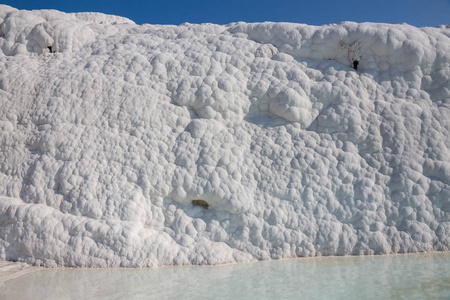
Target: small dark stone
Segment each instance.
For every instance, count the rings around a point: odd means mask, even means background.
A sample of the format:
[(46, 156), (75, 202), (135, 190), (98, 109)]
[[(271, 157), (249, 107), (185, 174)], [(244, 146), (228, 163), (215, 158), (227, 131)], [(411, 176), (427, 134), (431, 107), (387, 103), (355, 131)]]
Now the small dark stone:
[(191, 203), (195, 206), (200, 206), (206, 209), (210, 206), (209, 205), (206, 201), (202, 200), (192, 200)]

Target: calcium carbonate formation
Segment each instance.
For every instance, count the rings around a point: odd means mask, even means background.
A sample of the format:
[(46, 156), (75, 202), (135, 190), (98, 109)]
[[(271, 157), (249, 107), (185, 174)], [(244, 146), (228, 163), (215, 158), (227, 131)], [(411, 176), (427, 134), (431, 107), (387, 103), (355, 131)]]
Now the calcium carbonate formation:
[(52, 10), (24, 11), (0, 4), (0, 258), (48, 266), (146, 266), (219, 263), (304, 256), (380, 254), (450, 250), (450, 27), (418, 28), (404, 24), (345, 23), (319, 26), (283, 23), (245, 23), (166, 26), (144, 24), (139, 26), (127, 19), (95, 13), (64, 13)]

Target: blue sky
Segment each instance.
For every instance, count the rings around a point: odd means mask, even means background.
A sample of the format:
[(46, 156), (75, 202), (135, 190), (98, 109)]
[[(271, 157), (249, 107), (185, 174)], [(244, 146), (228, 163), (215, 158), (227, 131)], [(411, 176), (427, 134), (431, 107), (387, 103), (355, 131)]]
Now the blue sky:
[(4, 0), (0, 2), (21, 9), (55, 9), (67, 12), (93, 11), (123, 16), (127, 17), (139, 24), (145, 23), (156, 24), (180, 24), (185, 22), (196, 23), (203, 23), (207, 22), (221, 24), (239, 21), (252, 22), (268, 21), (305, 23), (312, 25), (318, 25), (348, 21), (362, 22), (407, 23), (418, 27), (427, 26), (434, 26), (450, 23), (450, 0), (374, 0), (370, 1), (360, 0), (310, 0), (306, 1), (282, 0), (224, 0), (220, 1), (212, 0), (134, 0), (122, 1), (112, 0), (108, 1), (98, 0)]

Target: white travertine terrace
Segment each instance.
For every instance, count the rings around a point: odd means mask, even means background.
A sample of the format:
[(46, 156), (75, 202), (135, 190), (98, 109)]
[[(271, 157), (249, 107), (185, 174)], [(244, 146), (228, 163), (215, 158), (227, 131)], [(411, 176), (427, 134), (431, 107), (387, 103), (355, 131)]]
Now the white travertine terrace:
[(285, 23), (187, 24), (178, 26), (138, 25), (128, 19), (95, 13), (68, 14), (52, 10), (22, 11), (0, 4), (0, 258), (47, 266), (151, 266), (179, 264), (209, 264), (299, 256), (401, 253), (450, 250), (450, 27), (418, 28), (403, 24), (346, 23), (318, 26)]

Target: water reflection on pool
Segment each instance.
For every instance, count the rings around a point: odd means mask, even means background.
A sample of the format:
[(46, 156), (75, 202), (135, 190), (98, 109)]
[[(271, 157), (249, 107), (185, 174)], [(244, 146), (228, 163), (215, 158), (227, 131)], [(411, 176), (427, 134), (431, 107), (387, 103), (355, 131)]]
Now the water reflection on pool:
[(216, 266), (167, 267), (152, 269), (48, 269), (28, 274), (6, 282), (0, 288), (0, 299), (428, 299), (450, 299), (450, 253), (397, 255), (361, 257), (338, 257), (308, 258), (279, 261), (269, 261)]

